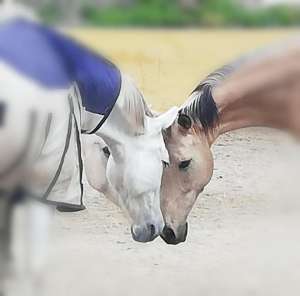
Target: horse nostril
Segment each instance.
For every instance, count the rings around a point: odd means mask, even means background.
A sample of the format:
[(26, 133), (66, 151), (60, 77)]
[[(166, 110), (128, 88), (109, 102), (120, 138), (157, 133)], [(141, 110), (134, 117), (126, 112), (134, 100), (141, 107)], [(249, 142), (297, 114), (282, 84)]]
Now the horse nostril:
[(157, 227), (153, 224), (147, 224), (143, 226), (132, 226), (131, 229), (132, 236), (135, 241), (142, 242), (148, 242), (152, 241), (158, 236), (157, 231)]
[(148, 225), (149, 231), (150, 229), (151, 238), (155, 236), (156, 232), (155, 227), (153, 224), (149, 224), (151, 225)]
[(169, 227), (165, 226), (162, 233), (162, 236), (161, 236), (166, 243), (171, 244), (177, 244), (177, 241), (176, 236), (173, 230)]

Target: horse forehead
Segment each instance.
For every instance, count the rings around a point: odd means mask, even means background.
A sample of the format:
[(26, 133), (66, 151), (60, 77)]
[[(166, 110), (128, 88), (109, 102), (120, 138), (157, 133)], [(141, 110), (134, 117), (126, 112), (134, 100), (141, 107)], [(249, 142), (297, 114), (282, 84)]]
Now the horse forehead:
[(157, 137), (153, 139), (144, 138), (140, 137), (142, 138), (138, 140), (138, 144), (134, 141), (129, 143), (126, 148), (123, 155), (125, 162), (132, 163), (134, 162), (136, 166), (149, 164), (149, 168), (153, 168), (158, 165), (158, 162), (163, 161), (169, 162), (169, 154), (162, 137), (161, 138)]
[(161, 151), (161, 149), (166, 149), (166, 146), (161, 132), (159, 133), (154, 134), (150, 133), (146, 133), (143, 135), (139, 136), (137, 141), (138, 141), (137, 149), (143, 149), (146, 151)]
[(171, 140), (170, 138), (166, 143), (169, 151), (171, 151), (174, 153), (185, 154), (192, 150), (196, 143), (195, 140), (192, 135), (186, 135), (184, 136), (180, 135), (176, 136), (173, 136)]

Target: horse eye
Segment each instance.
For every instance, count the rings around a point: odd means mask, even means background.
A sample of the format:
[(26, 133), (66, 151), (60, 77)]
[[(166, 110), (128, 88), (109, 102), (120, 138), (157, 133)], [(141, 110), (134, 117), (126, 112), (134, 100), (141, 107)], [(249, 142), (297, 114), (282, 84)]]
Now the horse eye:
[(165, 161), (162, 161), (163, 165), (164, 169), (165, 168), (169, 167), (169, 163)]
[(104, 147), (102, 150), (104, 154), (108, 159), (110, 155), (110, 152), (108, 148), (109, 147)]
[(182, 170), (186, 169), (190, 166), (192, 159), (189, 160), (181, 161), (178, 166), (180, 170)]

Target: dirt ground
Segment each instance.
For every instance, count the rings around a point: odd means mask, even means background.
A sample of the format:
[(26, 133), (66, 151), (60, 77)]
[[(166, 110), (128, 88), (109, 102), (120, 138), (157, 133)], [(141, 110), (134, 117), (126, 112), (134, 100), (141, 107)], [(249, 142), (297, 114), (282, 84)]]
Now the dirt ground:
[(196, 295), (300, 295), (300, 200), (299, 175), (300, 162), (299, 151), (300, 145), (272, 131), (252, 129), (230, 134), (222, 137), (214, 147), (216, 166), (213, 180), (199, 199), (189, 219), (190, 229), (187, 242), (177, 246), (168, 246), (160, 239), (148, 244), (140, 244), (132, 241), (127, 223), (118, 209), (103, 197), (91, 190), (86, 198), (88, 206), (88, 211), (75, 214), (56, 214), (54, 236), (47, 273), (46, 287), (47, 295), (67, 296), (96, 295)]
[[(213, 180), (200, 197), (189, 218), (189, 233), (187, 242), (177, 246), (168, 246), (160, 239), (148, 244), (140, 244), (132, 241), (128, 224), (118, 209), (103, 197), (90, 189), (86, 197), (88, 209), (84, 212), (72, 214), (56, 214), (45, 288), (47, 295), (65, 296), (156, 295), (222, 296), (249, 295), (300, 295), (300, 200), (299, 171), (300, 166), (299, 143), (277, 132), (265, 129), (247, 129), (222, 136), (214, 147), (215, 169)], [(156, 109), (163, 110), (170, 106), (181, 103), (199, 79), (222, 63), (246, 50), (295, 33), (287, 31), (199, 31), (169, 31), (124, 31), (118, 32), (77, 30), (73, 34), (96, 49), (109, 53), (116, 62), (135, 77), (150, 102)]]

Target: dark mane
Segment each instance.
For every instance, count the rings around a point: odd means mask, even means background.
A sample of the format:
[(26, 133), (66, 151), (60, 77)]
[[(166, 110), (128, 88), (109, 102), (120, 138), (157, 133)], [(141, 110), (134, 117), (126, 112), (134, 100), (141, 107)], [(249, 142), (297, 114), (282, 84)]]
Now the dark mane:
[(185, 114), (190, 116), (196, 122), (200, 122), (206, 134), (210, 129), (214, 129), (218, 125), (219, 115), (218, 109), (213, 97), (212, 92), (213, 88), (220, 84), (228, 75), (232, 73), (235, 67), (231, 64), (223, 67), (212, 73), (207, 76), (207, 78), (200, 82), (191, 95), (191, 101), (187, 105), (182, 108), (181, 112)]
[(213, 89), (217, 86), (221, 84), (224, 80), (234, 72), (249, 62), (253, 62), (261, 60), (272, 55), (275, 46), (269, 47), (263, 48), (242, 56), (235, 60), (229, 63), (208, 75), (205, 79), (201, 81), (192, 93), (188, 102), (182, 108), (181, 112), (190, 116), (196, 122), (200, 123), (206, 133), (211, 129), (213, 129), (218, 125), (219, 117), (219, 112), (212, 94)]
[(211, 129), (213, 129), (218, 125), (219, 117), (219, 112), (212, 94), (213, 89), (224, 81), (224, 79), (231, 75), (234, 72), (249, 62), (259, 62), (259, 61), (272, 56), (274, 53), (274, 48), (280, 51), (284, 50), (285, 46), (284, 45), (276, 46), (276, 48), (274, 45), (269, 47), (263, 48), (242, 56), (230, 63), (222, 67), (208, 75), (205, 79), (201, 81), (192, 93), (189, 100), (182, 108), (180, 112), (184, 114), (188, 115), (196, 122), (200, 123), (206, 133)]
[(191, 104), (186, 107), (182, 110), (182, 113), (186, 114), (193, 118), (194, 121), (200, 122), (205, 132), (208, 132), (209, 129), (213, 129), (217, 125), (219, 117), (218, 110), (215, 102), (212, 95), (212, 86), (208, 84), (204, 84), (198, 86), (193, 93), (195, 97)]

